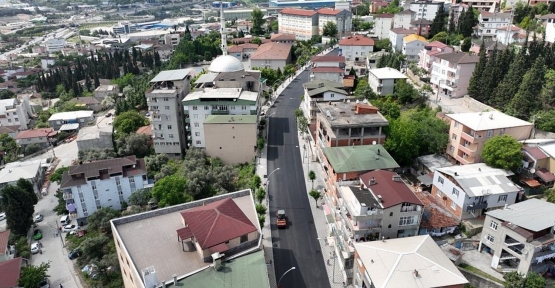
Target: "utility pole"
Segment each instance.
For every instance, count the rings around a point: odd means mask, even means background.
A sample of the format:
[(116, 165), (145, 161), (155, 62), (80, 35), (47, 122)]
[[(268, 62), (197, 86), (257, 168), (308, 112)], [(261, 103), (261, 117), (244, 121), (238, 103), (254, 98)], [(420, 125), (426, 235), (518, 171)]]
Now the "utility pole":
[(505, 36), (506, 43), (502, 43), (508, 46), (509, 44), (509, 32), (512, 31), (512, 23), (514, 15), (514, 10), (511, 10), (509, 25), (508, 23)]

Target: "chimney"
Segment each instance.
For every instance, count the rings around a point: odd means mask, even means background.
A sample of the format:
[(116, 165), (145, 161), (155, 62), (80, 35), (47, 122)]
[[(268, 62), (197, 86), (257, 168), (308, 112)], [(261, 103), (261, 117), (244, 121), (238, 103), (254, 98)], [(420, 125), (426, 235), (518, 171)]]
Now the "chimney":
[(457, 176), (458, 176), (458, 172), (455, 172), (454, 175)]
[(359, 188), (360, 190), (364, 189), (364, 184), (362, 183), (361, 182)]
[(493, 114), (490, 114), (489, 118), (492, 120), (493, 120)]
[(374, 178), (373, 176), (371, 180), (370, 178), (370, 183), (368, 184), (372, 185), (376, 184), (375, 176)]

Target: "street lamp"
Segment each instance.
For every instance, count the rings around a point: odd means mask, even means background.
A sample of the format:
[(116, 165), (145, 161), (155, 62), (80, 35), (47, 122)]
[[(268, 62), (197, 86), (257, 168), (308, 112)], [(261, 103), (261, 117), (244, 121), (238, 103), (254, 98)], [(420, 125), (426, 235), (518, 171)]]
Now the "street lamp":
[(280, 278), (277, 285), (278, 288), (280, 287), (280, 283), (283, 277), (289, 272), (296, 269), (297, 268), (293, 266), (293, 267), (290, 268), (290, 269), (283, 273), (283, 274)]
[(444, 84), (446, 80), (444, 79), (440, 79), (438, 83), (438, 86), (436, 94), (436, 98), (435, 103), (438, 104), (439, 100), (438, 102), (439, 96), (439, 92), (441, 88), (441, 83), (444, 82)]
[(269, 189), (270, 185), (269, 187), (270, 180), (269, 180), (272, 174), (277, 171), (281, 169), (279, 167), (275, 169), (268, 175), (267, 179), (268, 179), (266, 184), (267, 184), (266, 194), (268, 197), (269, 200)]

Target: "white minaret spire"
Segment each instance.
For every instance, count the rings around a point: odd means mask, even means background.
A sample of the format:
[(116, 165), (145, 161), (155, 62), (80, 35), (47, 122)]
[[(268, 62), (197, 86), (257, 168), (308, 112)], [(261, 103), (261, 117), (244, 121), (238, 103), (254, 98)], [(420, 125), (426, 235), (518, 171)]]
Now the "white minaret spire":
[(227, 39), (225, 23), (226, 23), (225, 20), (224, 14), (223, 5), (222, 1), (220, 1), (220, 21), (221, 29), (220, 27), (221, 39), (221, 49), (223, 53), (224, 56), (228, 55), (227, 46)]

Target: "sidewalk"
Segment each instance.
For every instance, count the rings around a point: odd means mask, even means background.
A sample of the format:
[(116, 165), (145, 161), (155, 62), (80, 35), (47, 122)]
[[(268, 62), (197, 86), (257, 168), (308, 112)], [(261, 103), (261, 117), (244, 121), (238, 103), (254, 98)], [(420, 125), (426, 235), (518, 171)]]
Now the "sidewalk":
[[(271, 288), (275, 288), (277, 287), (275, 271), (273, 264), (273, 252), (270, 222), (270, 209), (267, 209), (266, 220), (263, 227), (261, 227), (263, 240), (262, 241), (264, 249), (265, 259), (267, 266), (267, 271)], [(256, 170), (256, 174), (261, 178), (263, 186), (267, 180), (265, 177), (272, 171), (268, 171), (266, 155), (267, 155), (267, 143), (261, 152), (261, 157), (256, 158), (257, 163)], [(294, 79), (306, 69), (310, 65), (309, 61), (305, 66), (298, 70), (294, 76), (285, 80), (276, 90), (276, 94), (271, 96), (269, 100), (273, 103)], [(320, 239), (325, 239), (325, 233), (323, 234), (319, 231), (322, 225), (327, 230), (324, 218), (321, 217), (323, 213), (318, 213), (318, 217), (314, 217), (315, 223), (318, 233)], [(317, 55), (324, 55), (334, 50), (331, 48)], [(330, 255), (328, 249), (324, 250), (324, 244), (322, 250), (323, 255)], [(267, 196), (266, 199), (261, 203), (268, 207), (269, 207), (268, 198)], [(341, 278), (340, 272), (336, 275), (336, 279)], [(330, 266), (327, 266), (328, 274), (329, 276), (330, 274)], [(316, 179), (324, 179), (319, 174)], [(344, 288), (341, 286), (331, 286), (334, 288)], [(314, 216), (315, 208), (312, 209)], [(324, 224), (319, 223), (320, 221), (324, 221)], [(269, 111), (267, 115), (271, 115)], [(302, 142), (301, 138), (298, 142)], [(311, 205), (314, 200), (312, 199)], [(302, 147), (301, 143), (299, 146)]]

